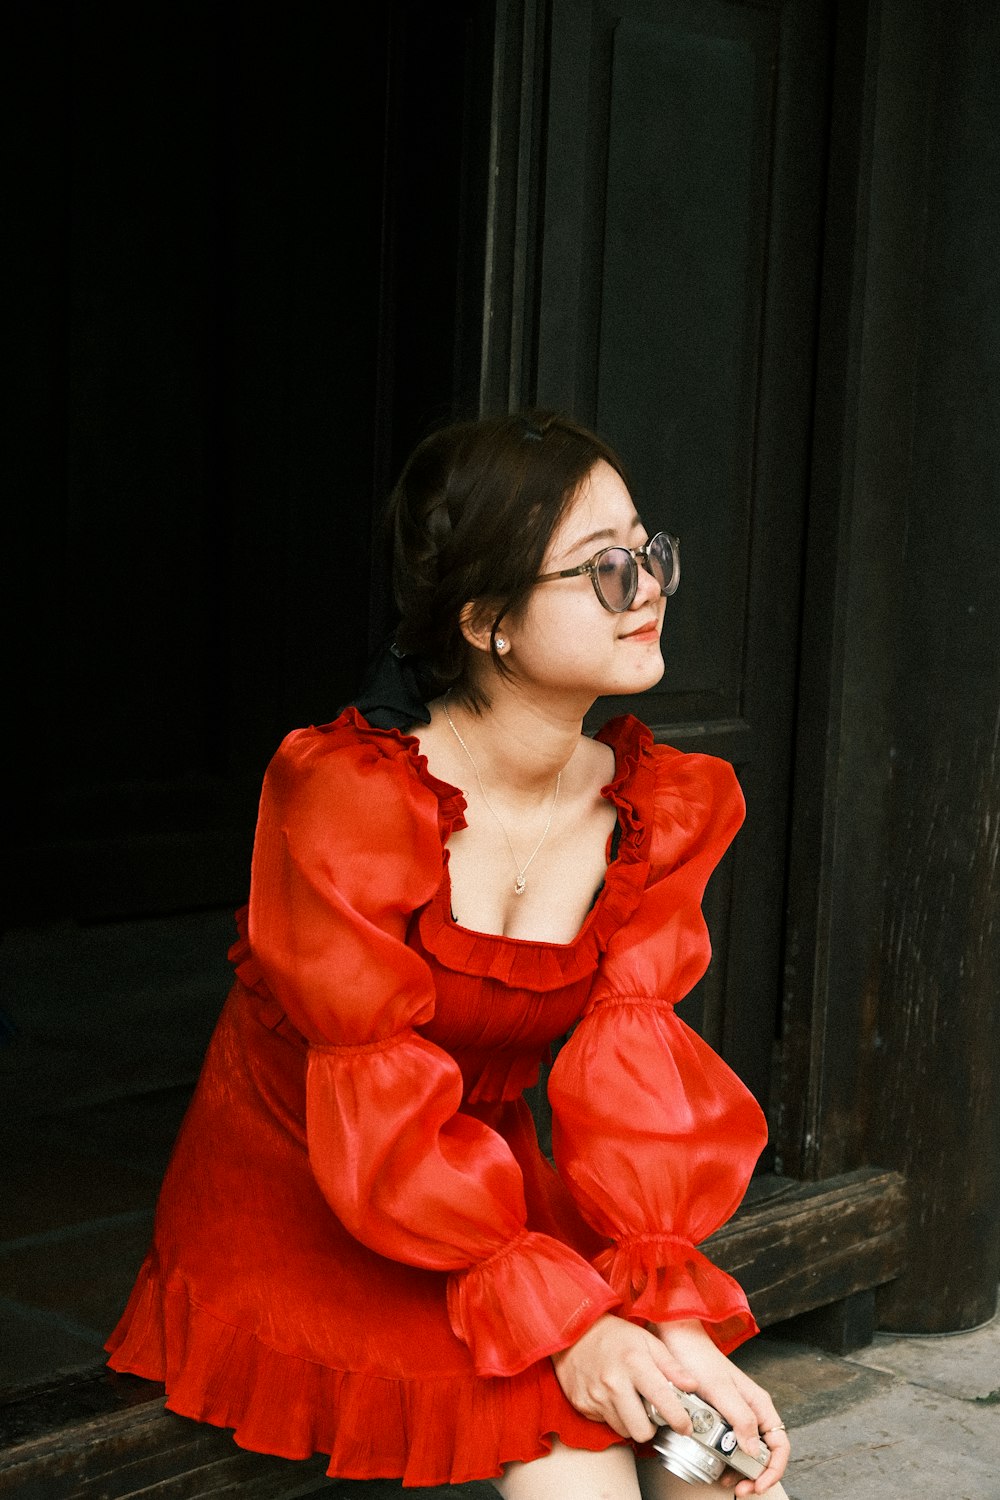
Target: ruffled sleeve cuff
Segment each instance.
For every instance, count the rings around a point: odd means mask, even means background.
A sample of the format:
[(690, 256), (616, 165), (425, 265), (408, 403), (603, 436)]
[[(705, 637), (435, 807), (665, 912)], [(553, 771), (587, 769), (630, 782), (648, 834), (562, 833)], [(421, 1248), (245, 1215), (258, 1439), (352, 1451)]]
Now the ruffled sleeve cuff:
[(736, 1281), (713, 1264), (691, 1242), (674, 1235), (643, 1235), (622, 1239), (598, 1257), (594, 1265), (619, 1298), (624, 1316), (643, 1322), (671, 1322), (692, 1318), (701, 1321), (719, 1348), (726, 1354), (759, 1331), (742, 1289)]
[(448, 1310), (453, 1331), (468, 1345), (479, 1375), (511, 1377), (541, 1359), (574, 1343), (600, 1316), (618, 1306), (620, 1299), (591, 1265), (560, 1241), (526, 1230), (493, 1255), (468, 1270), (451, 1274), (448, 1287)]

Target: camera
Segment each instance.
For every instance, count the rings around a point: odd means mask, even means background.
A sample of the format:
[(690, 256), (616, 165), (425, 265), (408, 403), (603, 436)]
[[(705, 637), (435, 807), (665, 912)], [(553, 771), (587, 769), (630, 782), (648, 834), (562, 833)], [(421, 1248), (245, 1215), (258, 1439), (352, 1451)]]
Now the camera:
[(743, 1476), (754, 1480), (767, 1466), (770, 1456), (767, 1446), (760, 1442), (758, 1458), (746, 1454), (739, 1447), (732, 1428), (715, 1408), (695, 1395), (674, 1388), (678, 1398), (692, 1420), (693, 1436), (681, 1435), (668, 1426), (660, 1413), (646, 1401), (645, 1406), (650, 1419), (658, 1429), (652, 1445), (664, 1467), (677, 1477), (689, 1483), (708, 1483), (719, 1479), (728, 1465)]

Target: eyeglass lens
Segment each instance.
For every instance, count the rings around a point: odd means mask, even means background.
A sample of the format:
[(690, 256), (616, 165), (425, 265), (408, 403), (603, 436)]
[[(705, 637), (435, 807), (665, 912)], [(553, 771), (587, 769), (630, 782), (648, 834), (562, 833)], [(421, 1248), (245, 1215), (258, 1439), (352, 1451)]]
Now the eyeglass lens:
[[(595, 580), (602, 599), (611, 612), (622, 612), (628, 608), (635, 596), (638, 584), (638, 561), (624, 548), (611, 547), (600, 554), (597, 564)], [(660, 587), (661, 593), (666, 593), (675, 574), (674, 550), (669, 535), (660, 532), (649, 543), (644, 565)]]

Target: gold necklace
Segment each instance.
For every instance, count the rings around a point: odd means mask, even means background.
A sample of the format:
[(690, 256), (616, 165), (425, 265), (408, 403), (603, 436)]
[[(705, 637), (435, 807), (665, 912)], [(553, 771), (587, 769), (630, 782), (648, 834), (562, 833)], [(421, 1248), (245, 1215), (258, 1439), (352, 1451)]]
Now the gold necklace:
[(453, 721), (446, 703), (442, 701), (442, 707), (449, 726), (473, 768), (483, 800), (504, 835), (517, 875), (514, 885), (514, 893), (520, 896), (526, 888), (526, 872), (539, 851), (550, 829), (552, 822), (561, 784), (561, 770), (557, 775), (547, 821), (541, 837), (523, 867), (519, 862), (507, 829), (488, 796), (475, 760)]

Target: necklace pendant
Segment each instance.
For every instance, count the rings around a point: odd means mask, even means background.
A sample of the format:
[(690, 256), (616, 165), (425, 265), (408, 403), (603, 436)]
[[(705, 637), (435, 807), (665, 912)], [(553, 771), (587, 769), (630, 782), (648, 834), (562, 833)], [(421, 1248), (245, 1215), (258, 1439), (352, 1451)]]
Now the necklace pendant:
[(526, 882), (523, 874), (519, 874), (514, 885), (514, 893), (518, 895), (522, 895), (526, 887)]

